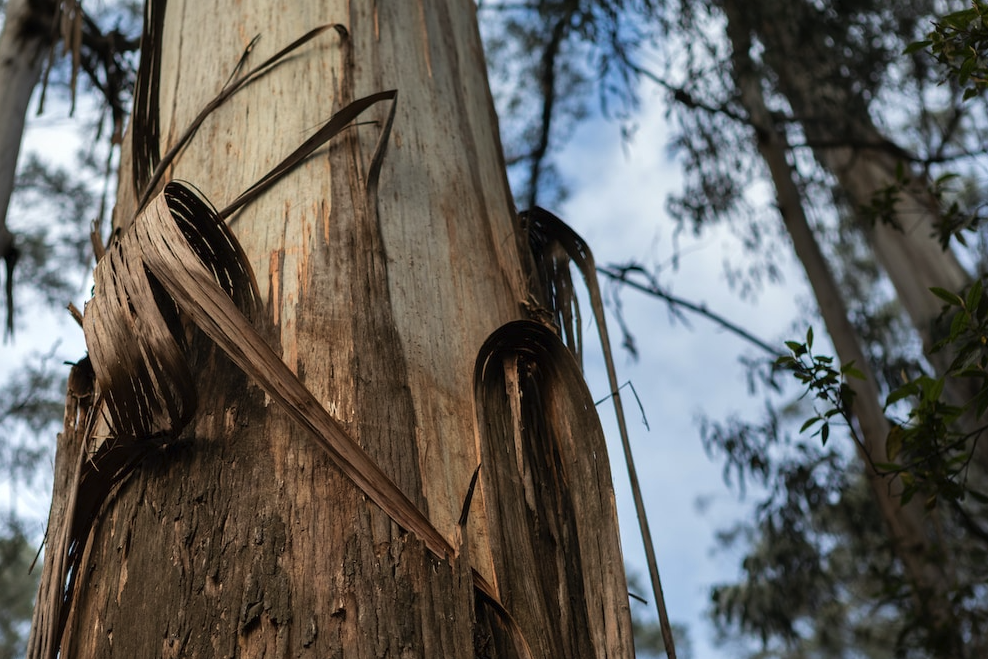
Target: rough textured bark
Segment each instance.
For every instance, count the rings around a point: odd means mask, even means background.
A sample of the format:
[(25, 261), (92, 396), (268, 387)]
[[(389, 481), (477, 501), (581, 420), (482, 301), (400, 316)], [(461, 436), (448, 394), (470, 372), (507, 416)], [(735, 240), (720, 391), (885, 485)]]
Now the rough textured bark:
[[(319, 24), (342, 23), (346, 33), (330, 31), (310, 42), (211, 114), (166, 175), (190, 182), (221, 207), (258, 179), (332, 114), (355, 98), (386, 89), (398, 88), (397, 112), (376, 194), (366, 194), (369, 166), (388, 108), (373, 110), (230, 221), (254, 269), (265, 306), (260, 328), (291, 369), (460, 552), (454, 557), (433, 557), (418, 539), (403, 531), (345, 480), (301, 429), (201, 337), (193, 340), (189, 356), (198, 375), (200, 409), (189, 428), (143, 461), (96, 519), (63, 644), (64, 656), (260, 656), (363, 657), (524, 656), (498, 608), (475, 592), (473, 570), (491, 584), (533, 651), (544, 656), (631, 657), (630, 621), (606, 453), (584, 388), (535, 374), (571, 359), (567, 351), (551, 350), (553, 366), (519, 349), (493, 400), (510, 435), (491, 435), (475, 401), (475, 364), (489, 334), (526, 314), (531, 289), (522, 233), (512, 210), (472, 1), (413, 2), (188, 2), (170, 0), (165, 11), (157, 108), (162, 153), (171, 146), (200, 109), (214, 97), (255, 35), (261, 36), (248, 61), (258, 62)], [(125, 166), (114, 218), (124, 228), (136, 210), (134, 182)], [(457, 523), (477, 464), (482, 478), (462, 533)], [(56, 491), (53, 516), (67, 493)], [(541, 342), (562, 346), (555, 335)]]
[(732, 44), (734, 72), (741, 99), (757, 138), (757, 147), (769, 170), (775, 189), (781, 215), (815, 296), (828, 333), (842, 365), (853, 362), (865, 375), (864, 381), (849, 381), (855, 393), (852, 411), (858, 424), (862, 443), (859, 450), (865, 463), (865, 472), (878, 508), (888, 528), (893, 547), (913, 588), (913, 600), (922, 620), (928, 621), (931, 635), (940, 640), (952, 656), (963, 656), (963, 643), (957, 630), (949, 597), (952, 587), (950, 563), (935, 538), (931, 522), (918, 498), (903, 506), (898, 498), (903, 488), (900, 480), (877, 473), (873, 462), (884, 460), (886, 439), (890, 429), (883, 408), (877, 384), (848, 315), (841, 292), (820, 249), (803, 209), (802, 196), (796, 184), (793, 170), (788, 160), (789, 147), (774, 125), (763, 97), (761, 79), (749, 55), (751, 47), (750, 34), (742, 23), (744, 8), (729, 0), (723, 3), (728, 20), (727, 32)]
[(7, 333), (12, 331), (13, 308), (12, 303), (12, 276), (17, 254), (14, 237), (7, 227), (7, 213), (14, 184), (17, 162), (30, 98), (40, 78), (45, 55), (51, 47), (52, 39), (53, 4), (42, 0), (11, 0), (6, 4), (3, 29), (0, 33), (0, 90), (4, 90), (0, 98), (0, 256), (6, 263), (5, 279), (7, 311)]

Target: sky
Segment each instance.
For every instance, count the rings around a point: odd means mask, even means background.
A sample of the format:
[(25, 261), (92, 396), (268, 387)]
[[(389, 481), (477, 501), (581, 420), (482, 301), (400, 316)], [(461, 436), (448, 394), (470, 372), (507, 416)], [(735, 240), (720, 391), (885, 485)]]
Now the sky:
[[(762, 356), (755, 348), (706, 319), (692, 316), (689, 327), (671, 319), (665, 302), (628, 289), (621, 294), (625, 316), (640, 353), (636, 360), (618, 345), (613, 345), (619, 384), (630, 380), (641, 401), (650, 429), (645, 428), (633, 397), (622, 391), (634, 455), (653, 538), (670, 619), (688, 625), (694, 659), (717, 659), (737, 656), (730, 648), (716, 648), (713, 629), (705, 618), (711, 584), (738, 579), (740, 556), (716, 550), (715, 533), (752, 514), (753, 491), (741, 502), (737, 490), (724, 484), (721, 464), (710, 459), (701, 443), (698, 415), (723, 420), (734, 413), (756, 420), (764, 407), (761, 396), (751, 397), (739, 355)], [(783, 350), (783, 340), (800, 337), (789, 332), (810, 294), (791, 256), (782, 256), (784, 284), (765, 288), (755, 301), (741, 301), (728, 285), (723, 261), (739, 257), (740, 245), (723, 227), (677, 239), (682, 256), (677, 271), (670, 268), (675, 225), (665, 211), (666, 197), (680, 188), (680, 168), (667, 154), (668, 130), (662, 97), (646, 95), (634, 141), (623, 144), (618, 124), (597, 119), (581, 126), (556, 161), (572, 193), (556, 212), (587, 241), (599, 265), (632, 261), (663, 266), (659, 281), (677, 296), (702, 304)], [(597, 407), (607, 434), (626, 563), (647, 584), (647, 568), (613, 412), (607, 404)], [(596, 401), (608, 394), (608, 386), (594, 327), (585, 321), (586, 378)], [(622, 341), (610, 307), (608, 325), (613, 344)]]
[[(724, 484), (721, 464), (711, 460), (701, 445), (698, 414), (721, 420), (734, 412), (756, 419), (762, 408), (761, 397), (751, 397), (739, 355), (757, 355), (757, 350), (702, 317), (690, 317), (690, 327), (672, 319), (664, 302), (627, 289), (622, 294), (626, 321), (636, 339), (640, 355), (635, 360), (618, 345), (613, 346), (620, 383), (630, 381), (639, 397), (650, 429), (646, 428), (632, 394), (622, 391), (631, 438), (671, 620), (687, 625), (694, 659), (723, 659), (734, 655), (729, 648), (717, 648), (706, 615), (710, 585), (738, 578), (739, 556), (716, 551), (715, 533), (751, 514), (753, 497), (739, 502), (737, 491)], [(663, 264), (660, 281), (678, 296), (704, 304), (767, 341), (781, 346), (808, 295), (801, 276), (788, 258), (784, 285), (764, 289), (755, 302), (741, 301), (729, 287), (724, 268), (725, 258), (737, 258), (741, 247), (723, 228), (679, 238), (680, 264), (675, 271), (667, 264), (673, 253), (674, 224), (664, 211), (666, 197), (680, 186), (679, 166), (667, 157), (668, 132), (661, 97), (646, 93), (633, 142), (623, 142), (619, 124), (596, 118), (582, 124), (555, 160), (571, 194), (558, 208), (550, 208), (587, 240), (599, 264), (638, 262), (650, 265)], [(82, 333), (64, 311), (34, 312), (20, 329), (15, 346), (0, 346), (0, 378), (10, 369), (12, 351), (48, 351), (59, 338), (58, 359), (76, 359), (84, 353)], [(613, 413), (608, 402), (598, 407), (607, 434), (626, 563), (638, 577), (648, 599), (645, 560)], [(24, 151), (42, 148), (68, 165), (82, 141), (64, 111), (51, 106), (46, 115), (31, 122)], [(584, 310), (585, 371), (594, 399), (606, 397), (609, 388), (587, 303)], [(37, 496), (18, 488), (19, 507), (38, 511), (39, 536), (47, 508), (48, 481)], [(609, 329), (615, 345), (620, 343), (620, 331), (609, 309)], [(76, 304), (81, 306), (90, 284), (80, 281)], [(11, 495), (0, 480), (0, 500)]]

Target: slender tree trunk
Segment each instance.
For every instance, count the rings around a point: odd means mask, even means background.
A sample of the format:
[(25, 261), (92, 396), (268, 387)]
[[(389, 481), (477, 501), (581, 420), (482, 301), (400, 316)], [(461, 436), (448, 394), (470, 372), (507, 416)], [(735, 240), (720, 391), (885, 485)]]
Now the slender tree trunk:
[[(827, 41), (818, 23), (825, 18), (812, 3), (766, 0), (744, 15), (745, 22), (764, 46), (763, 59), (776, 76), (778, 90), (785, 96), (820, 164), (832, 173), (860, 223), (876, 259), (894, 287), (898, 299), (922, 342), (926, 357), (937, 376), (945, 377), (956, 355), (950, 348), (932, 352), (933, 345), (945, 336), (949, 328), (941, 315), (945, 304), (929, 291), (933, 286), (960, 293), (972, 280), (950, 247), (942, 248), (936, 236), (941, 210), (930, 190), (929, 180), (913, 172), (903, 150), (885, 137), (873, 122), (865, 93), (856, 89), (842, 68), (839, 50)], [(979, 441), (981, 422), (971, 410), (957, 424), (972, 435), (968, 445), (972, 457), (968, 477), (983, 481), (988, 475), (988, 442)], [(944, 377), (944, 400), (959, 407), (973, 401), (980, 386), (974, 378)], [(866, 210), (891, 186), (897, 190), (890, 217), (878, 218)], [(984, 516), (983, 506), (970, 499), (963, 504), (973, 516)]]
[[(835, 176), (852, 209), (859, 217), (876, 258), (895, 289), (900, 302), (922, 340), (933, 365), (943, 375), (952, 358), (946, 353), (929, 355), (929, 349), (940, 337), (935, 328), (943, 303), (929, 291), (934, 286), (957, 292), (970, 283), (970, 276), (961, 265), (952, 250), (941, 248), (934, 231), (940, 219), (940, 209), (923, 179), (913, 179), (909, 163), (903, 160), (904, 153), (875, 127), (862, 94), (853, 92), (832, 46), (824, 42), (824, 31), (817, 29), (818, 12), (805, 2), (771, 1), (746, 17), (765, 49), (763, 57), (777, 77), (779, 91), (784, 94), (819, 162)], [(908, 183), (899, 190), (891, 222), (869, 216), (864, 211), (884, 189), (900, 184), (896, 170), (902, 171)], [(957, 391), (958, 400), (967, 400), (970, 391)]]
[(11, 0), (6, 4), (3, 28), (0, 32), (0, 131), (0, 257), (6, 261), (7, 330), (12, 332), (12, 272), (16, 257), (14, 236), (7, 227), (7, 214), (14, 185), (17, 162), (30, 98), (40, 78), (45, 55), (50, 48), (52, 40), (53, 4), (44, 0)]
[[(170, 1), (151, 5), (164, 16), (156, 117), (164, 153), (221, 88), (255, 35), (261, 37), (247, 59), (252, 67), (319, 24), (341, 24), (306, 44), (212, 113), (166, 175), (191, 182), (220, 207), (235, 198), (349, 101), (381, 90), (398, 89), (397, 109), (376, 193), (367, 193), (373, 154), (389, 113), (386, 106), (373, 109), (229, 221), (257, 276), (264, 311), (259, 326), (280, 357), (457, 550), (455, 556), (437, 557), (366, 498), (265, 393), (201, 338), (188, 351), (199, 389), (199, 410), (186, 432), (144, 460), (96, 517), (62, 644), (63, 656), (493, 657), (532, 656), (631, 657), (630, 620), (605, 449), (585, 388), (571, 384), (572, 358), (566, 350), (519, 348), (503, 330), (481, 351), (491, 333), (524, 315), (531, 291), (526, 242), (512, 209), (472, 1), (407, 2), (262, 0)], [(123, 168), (114, 223), (125, 229), (136, 209), (133, 175)], [(477, 465), (481, 479), (462, 531), (459, 522)], [(489, 584), (508, 616), (475, 588), (478, 578)], [(535, 341), (540, 347), (562, 345), (552, 336)], [(53, 516), (67, 494), (56, 490)]]
[(773, 123), (762, 93), (762, 81), (749, 55), (751, 47), (750, 34), (741, 20), (745, 8), (731, 0), (722, 3), (728, 19), (727, 33), (732, 45), (734, 72), (741, 99), (756, 135), (758, 149), (768, 168), (776, 190), (779, 209), (797, 255), (804, 268), (840, 362), (844, 364), (853, 362), (865, 375), (864, 381), (848, 381), (855, 392), (852, 410), (859, 427), (862, 445), (858, 446), (875, 501), (888, 528), (893, 547), (913, 588), (913, 599), (921, 620), (928, 621), (931, 636), (946, 641), (942, 647), (951, 651), (951, 656), (963, 656), (963, 644), (957, 630), (949, 597), (952, 585), (950, 564), (941, 547), (934, 543), (929, 520), (918, 498), (903, 506), (899, 497), (903, 487), (899, 479), (878, 474), (873, 462), (884, 460), (886, 439), (890, 429), (881, 402), (877, 384), (848, 315), (841, 293), (821, 251), (803, 209), (802, 199), (788, 157), (789, 147)]

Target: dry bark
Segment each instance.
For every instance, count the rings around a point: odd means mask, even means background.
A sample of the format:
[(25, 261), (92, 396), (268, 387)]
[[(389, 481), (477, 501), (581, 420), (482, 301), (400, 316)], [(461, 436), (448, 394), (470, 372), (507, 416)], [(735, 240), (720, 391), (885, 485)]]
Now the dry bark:
[[(180, 435), (122, 438), (143, 451), (139, 462), (91, 519), (72, 597), (66, 602), (64, 656), (244, 656), (381, 657), (632, 656), (630, 621), (605, 447), (592, 404), (559, 337), (523, 322), (534, 292), (525, 236), (512, 210), (472, 2), (179, 2), (150, 2), (148, 21), (161, 46), (145, 40), (141, 76), (155, 76), (144, 88), (155, 101), (138, 95), (133, 147), (122, 170), (114, 219), (124, 248), (155, 159), (177, 143), (196, 115), (214, 99), (257, 34), (247, 64), (257, 63), (318, 25), (341, 24), (298, 48), (213, 111), (166, 169), (163, 181), (188, 180), (221, 207), (274, 166), (334, 113), (361, 96), (398, 89), (393, 125), (387, 134), (388, 107), (375, 107), (228, 220), (256, 276), (261, 309), (255, 327), (299, 380), (445, 538), (455, 553), (444, 556), (397, 524), (336, 467), (270, 388), (266, 394), (195, 328), (201, 322), (179, 303), (177, 313), (152, 282), (155, 303), (171, 326), (184, 322), (188, 335), (186, 355), (198, 390), (198, 409)], [(60, 445), (59, 468), (70, 470), (80, 447), (68, 441), (80, 422), (74, 414)], [(66, 526), (67, 478), (58, 478), (51, 527)], [(86, 447), (107, 450), (99, 435), (116, 432), (99, 417)], [(463, 512), (478, 464), (481, 483)], [(388, 138), (385, 157), (375, 158), (382, 133)]]

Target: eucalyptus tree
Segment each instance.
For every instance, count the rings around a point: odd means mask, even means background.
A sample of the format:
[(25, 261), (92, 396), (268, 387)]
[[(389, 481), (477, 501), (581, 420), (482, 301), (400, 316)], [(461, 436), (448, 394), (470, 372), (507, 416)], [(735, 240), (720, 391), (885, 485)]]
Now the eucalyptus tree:
[(575, 360), (580, 348), (570, 306), (567, 255), (587, 259), (586, 245), (555, 218), (539, 210), (519, 218), (512, 208), (472, 3), (258, 2), (147, 3), (134, 108), (124, 142), (112, 236), (105, 246), (97, 237), (94, 297), (79, 314), (90, 352), (69, 373), (64, 429), (59, 438), (47, 548), (28, 656), (108, 654), (186, 656), (278, 653), (305, 656), (631, 656), (634, 650), (609, 471), (599, 423)]

